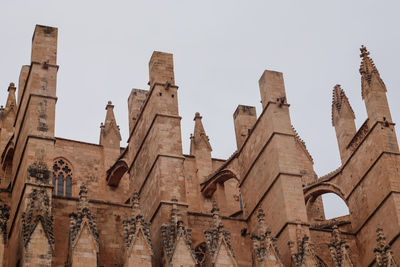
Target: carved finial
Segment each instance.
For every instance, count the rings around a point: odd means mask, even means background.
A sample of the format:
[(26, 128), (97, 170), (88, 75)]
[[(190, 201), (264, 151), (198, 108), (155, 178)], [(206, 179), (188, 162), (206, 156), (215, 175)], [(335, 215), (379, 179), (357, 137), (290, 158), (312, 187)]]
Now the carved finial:
[(396, 267), (398, 266), (394, 259), (393, 252), (389, 244), (387, 244), (385, 235), (382, 228), (377, 228), (376, 232), (377, 234), (377, 246), (374, 250), (376, 262), (378, 267)]
[(331, 257), (335, 265), (335, 267), (352, 266), (353, 266), (353, 264), (350, 257), (348, 253), (348, 249), (349, 247), (346, 243), (341, 237), (340, 231), (336, 225), (333, 226), (332, 237), (332, 241), (329, 245), (329, 246)]
[(12, 82), (10, 82), (8, 89), (9, 92), (11, 88), (11, 90), (13, 90), (17, 89), (16, 88), (14, 83)]
[(87, 223), (94, 239), (97, 250), (98, 250), (98, 239), (99, 235), (97, 229), (97, 217), (91, 213), (89, 206), (88, 194), (88, 190), (86, 185), (81, 185), (80, 187), (78, 207), (77, 208), (77, 213), (70, 213), (70, 233), (71, 247), (75, 247), (80, 231), (83, 229), (84, 223), (88, 222)]
[(140, 198), (138, 192), (134, 192), (132, 198), (131, 215), (129, 219), (123, 221), (124, 233), (126, 248), (129, 249), (132, 245), (140, 230), (142, 232), (147, 242), (148, 248), (150, 249), (151, 255), (153, 254), (150, 233), (150, 223), (146, 222), (141, 212), (140, 205)]
[(212, 209), (211, 211), (212, 215), (212, 219), (210, 223), (210, 228), (204, 231), (206, 241), (207, 249), (210, 254), (212, 263), (215, 263), (220, 248), (223, 243), (226, 244), (229, 254), (230, 252), (231, 259), (236, 267), (236, 262), (232, 247), (230, 241), (230, 232), (225, 230), (221, 219), (219, 213), (219, 209), (215, 200), (212, 203)]
[(162, 236), (163, 241), (167, 259), (170, 263), (172, 261), (176, 246), (180, 238), (184, 239), (185, 243), (189, 250), (194, 263), (197, 264), (195, 253), (192, 247), (191, 232), (191, 228), (186, 228), (182, 219), (180, 213), (178, 206), (178, 201), (176, 197), (171, 198), (172, 205), (171, 216), (170, 224), (163, 224), (161, 228)]
[(317, 257), (316, 257), (314, 252), (309, 241), (309, 237), (305, 234), (300, 223), (297, 224), (296, 232), (296, 236), (297, 250), (295, 246), (295, 242), (291, 241), (288, 242), (289, 247), (293, 264), (297, 267), (305, 266), (304, 264), (309, 261), (313, 262), (314, 265), (319, 267), (321, 264)]
[(136, 217), (137, 215), (141, 213), (140, 206), (140, 199), (139, 194), (138, 192), (134, 192), (132, 198), (132, 204), (131, 215), (132, 217)]
[(266, 260), (274, 262), (276, 264), (273, 266), (283, 266), (278, 249), (277, 250), (276, 242), (275, 238), (272, 237), (271, 232), (266, 224), (264, 219), (265, 215), (264, 210), (260, 208), (258, 209), (257, 218), (258, 223), (257, 230), (257, 234), (252, 234), (251, 238), (253, 241), (253, 251), (257, 259), (261, 266)]

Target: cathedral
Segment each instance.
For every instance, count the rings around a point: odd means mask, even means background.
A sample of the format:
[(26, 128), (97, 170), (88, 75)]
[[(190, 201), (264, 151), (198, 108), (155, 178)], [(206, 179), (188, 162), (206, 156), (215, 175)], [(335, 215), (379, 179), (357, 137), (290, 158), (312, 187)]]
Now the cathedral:
[[(211, 156), (212, 147), (199, 113), (194, 114), (194, 130), (190, 137), (190, 154), (182, 153), (181, 119), (178, 109), (178, 86), (175, 82), (173, 54), (154, 51), (149, 61), (149, 82), (140, 89), (132, 89), (128, 98), (129, 122), (129, 137), (126, 147), (120, 147), (121, 138), (111, 101), (105, 107), (105, 121), (101, 123), (99, 144), (93, 144), (54, 136), (57, 96), (57, 28), (37, 25), (33, 34), (30, 64), (22, 66), (18, 82), (9, 84), (7, 101), (0, 111), (0, 266), (13, 267), (44, 266), (125, 267), (131, 266), (202, 267), (254, 266), (259, 267), (303, 267), (400, 266), (400, 152), (386, 94), (386, 87), (366, 47), (360, 49), (361, 96), (369, 116), (358, 130), (355, 125), (355, 115), (343, 88), (339, 85), (334, 86), (332, 100), (332, 124), (335, 130), (342, 166), (319, 178), (313, 170), (313, 159), (302, 140), (292, 126), (282, 73), (266, 69), (258, 81), (262, 110), (257, 117), (255, 107), (239, 105), (232, 114), (237, 146), (229, 159), (216, 159)], [(345, 202), (350, 214), (330, 220), (325, 217), (321, 195), (332, 192)]]

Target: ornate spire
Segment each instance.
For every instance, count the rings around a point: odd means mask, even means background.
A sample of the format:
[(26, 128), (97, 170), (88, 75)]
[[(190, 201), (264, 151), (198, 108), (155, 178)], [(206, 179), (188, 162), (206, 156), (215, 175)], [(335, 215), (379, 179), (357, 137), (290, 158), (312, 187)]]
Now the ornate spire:
[(190, 152), (193, 156), (194, 154), (194, 150), (200, 148), (204, 148), (212, 152), (212, 148), (209, 141), (209, 137), (206, 135), (202, 122), (202, 117), (199, 112), (196, 112), (195, 115), (194, 119), (195, 123), (194, 132), (190, 137), (191, 141)]
[(90, 210), (89, 205), (87, 194), (88, 191), (86, 185), (81, 185), (79, 195), (79, 200), (77, 208), (77, 213), (70, 213), (70, 232), (71, 248), (74, 248), (77, 242), (79, 235), (83, 228), (86, 223), (87, 223), (90, 231), (94, 239), (96, 246), (98, 250), (98, 239), (99, 235), (97, 229), (96, 220), (97, 222), (97, 217), (94, 215), (92, 215)]
[(335, 114), (339, 115), (340, 117), (342, 114), (342, 110), (347, 110), (353, 120), (355, 117), (354, 112), (346, 95), (344, 91), (339, 84), (338, 84), (334, 86), (332, 98), (332, 124), (334, 127), (336, 122), (335, 119)]
[(389, 244), (387, 244), (385, 235), (382, 228), (377, 228), (376, 233), (377, 231), (377, 246), (374, 250), (377, 266), (382, 267), (396, 267), (398, 266), (394, 259), (393, 252)]
[(369, 88), (372, 84), (374, 80), (374, 78), (377, 78), (378, 83), (381, 85), (385, 92), (386, 92), (386, 88), (383, 82), (380, 77), (380, 75), (373, 61), (370, 57), (370, 53), (364, 45), (362, 45), (360, 49), (361, 55), (360, 53), (360, 57), (362, 60), (359, 71), (361, 75), (362, 79), (362, 98), (364, 99), (365, 95)]
[(131, 248), (131, 247), (139, 233), (142, 232), (144, 236), (149, 249), (152, 255), (153, 253), (150, 235), (150, 224), (144, 220), (144, 218), (141, 212), (139, 200), (139, 195), (136, 191), (133, 195), (132, 199), (131, 218), (123, 221), (124, 231), (125, 242), (127, 249)]
[(177, 246), (180, 241), (183, 240), (186, 247), (189, 251), (190, 255), (192, 258), (195, 264), (197, 264), (197, 260), (194, 251), (192, 247), (191, 232), (191, 228), (185, 228), (177, 203), (179, 201), (175, 198), (172, 198), (172, 203), (171, 220), (169, 225), (163, 224), (161, 228), (163, 242), (167, 259), (169, 263), (172, 263), (173, 257)]
[(256, 256), (256, 258), (260, 266), (264, 266), (263, 263), (266, 263), (266, 267), (270, 265), (267, 263), (274, 263), (273, 267), (274, 266), (284, 266), (280, 258), (280, 255), (276, 245), (276, 240), (271, 236), (271, 232), (268, 227), (266, 223), (264, 218), (265, 216), (264, 211), (260, 208), (257, 215), (258, 224), (257, 229), (257, 234), (252, 234), (251, 238), (253, 241), (253, 250)]
[(329, 245), (330, 253), (335, 267), (354, 266), (352, 262), (348, 253), (348, 249), (349, 247), (346, 243), (341, 237), (340, 231), (336, 225), (333, 226), (332, 237), (332, 241)]
[(295, 242), (291, 241), (288, 242), (293, 263), (295, 267), (312, 266), (320, 267), (322, 266), (320, 262), (315, 255), (312, 248), (311, 249), (311, 244), (309, 242), (309, 237), (303, 233), (303, 231), (300, 224), (299, 225), (298, 223), (296, 232), (297, 236), (296, 242), (297, 244), (297, 251), (295, 247)]
[(225, 230), (221, 219), (219, 213), (219, 207), (218, 209), (217, 204), (214, 200), (211, 212), (212, 214), (212, 219), (210, 224), (210, 228), (204, 231), (206, 242), (207, 250), (210, 254), (210, 259), (213, 265), (217, 261), (218, 253), (223, 245), (226, 246), (227, 251), (231, 258), (231, 262), (235, 267), (237, 265), (235, 257), (230, 241), (230, 232)]
[(108, 103), (105, 109), (106, 109), (106, 116), (104, 124), (102, 123), (100, 127), (101, 128), (100, 139), (100, 144), (119, 148), (121, 139), (120, 130), (119, 126), (117, 125), (113, 110), (114, 106), (111, 101), (108, 101)]

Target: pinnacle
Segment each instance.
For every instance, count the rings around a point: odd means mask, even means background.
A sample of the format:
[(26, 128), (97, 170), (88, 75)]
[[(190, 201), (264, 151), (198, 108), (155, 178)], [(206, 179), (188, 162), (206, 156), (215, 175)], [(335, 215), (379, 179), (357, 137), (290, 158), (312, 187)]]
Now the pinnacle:
[(379, 73), (373, 61), (370, 57), (370, 53), (365, 46), (362, 45), (360, 49), (361, 55), (360, 53), (360, 58), (362, 58), (362, 60), (359, 71), (363, 78), (365, 78), (369, 83), (371, 80), (372, 73), (375, 73), (379, 75)]
[(345, 92), (339, 84), (336, 84), (334, 87), (333, 91), (332, 100), (332, 124), (334, 127), (334, 110), (337, 110), (340, 115), (342, 108), (347, 101), (348, 107), (349, 107), (352, 114), (354, 117), (354, 112), (345, 93)]

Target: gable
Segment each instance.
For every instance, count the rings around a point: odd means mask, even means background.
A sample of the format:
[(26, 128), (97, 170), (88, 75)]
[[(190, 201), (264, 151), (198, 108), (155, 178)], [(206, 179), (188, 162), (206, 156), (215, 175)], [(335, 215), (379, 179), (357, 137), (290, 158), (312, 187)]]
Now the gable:
[(219, 247), (219, 250), (216, 256), (215, 261), (215, 266), (217, 267), (222, 266), (220, 267), (227, 266), (236, 266), (236, 263), (229, 250), (225, 242), (223, 241), (222, 241)]
[(171, 265), (174, 266), (184, 266), (182, 267), (190, 266), (194, 266), (195, 262), (192, 256), (192, 254), (183, 237), (181, 236), (182, 237), (178, 237), (173, 256), (172, 255)]
[(130, 248), (128, 248), (127, 255), (127, 259), (126, 266), (128, 267), (139, 266), (143, 266), (141, 267), (147, 266), (151, 267), (152, 266), (151, 262), (152, 260), (152, 251), (151, 251), (147, 242), (146, 238), (141, 230), (140, 230), (135, 237)]
[(82, 227), (82, 229), (78, 236), (74, 247), (72, 253), (72, 267), (80, 267), (97, 266), (97, 248), (95, 244), (95, 240), (94, 239), (87, 223), (85, 222)]

